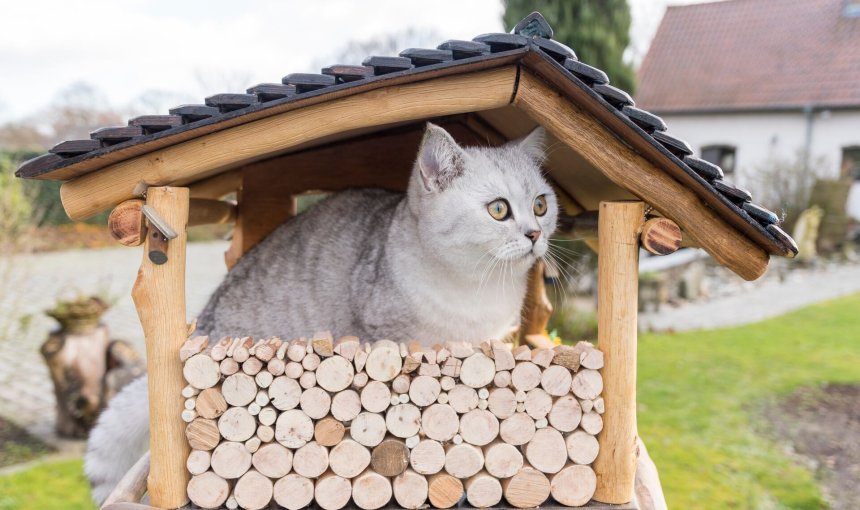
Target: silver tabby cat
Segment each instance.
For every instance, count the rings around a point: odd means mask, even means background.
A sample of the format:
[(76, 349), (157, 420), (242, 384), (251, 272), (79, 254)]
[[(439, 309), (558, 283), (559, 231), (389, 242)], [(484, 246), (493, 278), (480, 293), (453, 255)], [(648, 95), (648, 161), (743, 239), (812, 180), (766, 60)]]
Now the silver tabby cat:
[[(427, 344), (451, 340), (479, 341), (503, 337), (519, 320), (529, 268), (548, 251), (548, 239), (556, 227), (558, 200), (539, 169), (543, 156), (543, 130), (539, 128), (526, 137), (497, 148), (460, 147), (443, 128), (429, 123), (422, 141), (406, 194), (370, 189), (346, 191), (325, 200), (276, 229), (270, 236), (241, 258), (212, 297), (198, 321), (198, 330), (214, 339), (229, 335), (293, 338), (328, 329), (336, 336), (351, 334), (364, 339), (419, 340)], [(93, 498), (100, 504), (148, 445), (146, 381), (142, 379), (131, 384), (114, 399), (93, 430), (86, 458), (86, 471), (93, 484)]]

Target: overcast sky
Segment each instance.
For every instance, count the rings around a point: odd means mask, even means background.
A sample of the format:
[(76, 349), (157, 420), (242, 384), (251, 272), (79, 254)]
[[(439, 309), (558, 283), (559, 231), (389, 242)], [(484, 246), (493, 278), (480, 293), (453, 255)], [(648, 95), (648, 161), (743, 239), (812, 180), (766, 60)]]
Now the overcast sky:
[[(500, 0), (440, 0), (426, 1), (396, 0), (326, 0), (306, 1), (248, 0), (240, 2), (223, 0), (24, 0), (5, 3), (0, 31), (0, 123), (39, 113), (61, 90), (78, 81), (98, 86), (112, 106), (122, 109), (146, 92), (158, 91), (176, 100), (201, 101), (203, 96), (233, 88), (233, 93), (260, 82), (277, 82), (288, 72), (316, 71), (313, 66), (325, 58), (342, 52), (347, 41), (364, 40), (411, 28), (434, 37), (433, 44), (449, 38), (469, 39), (483, 32), (502, 31)], [(629, 0), (633, 17), (631, 57), (635, 60), (641, 59), (667, 4), (688, 3), (692, 0)]]

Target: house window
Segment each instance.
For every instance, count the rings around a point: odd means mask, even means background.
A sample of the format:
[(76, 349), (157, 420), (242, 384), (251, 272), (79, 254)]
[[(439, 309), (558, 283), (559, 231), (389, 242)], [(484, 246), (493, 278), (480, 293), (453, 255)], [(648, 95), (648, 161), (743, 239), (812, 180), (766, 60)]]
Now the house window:
[(860, 182), (860, 146), (850, 146), (842, 149), (842, 166), (841, 164), (842, 177), (847, 177)]
[(736, 151), (735, 147), (724, 145), (703, 146), (701, 156), (705, 160), (716, 165), (720, 166), (725, 174), (730, 174), (734, 172), (735, 168), (735, 155)]

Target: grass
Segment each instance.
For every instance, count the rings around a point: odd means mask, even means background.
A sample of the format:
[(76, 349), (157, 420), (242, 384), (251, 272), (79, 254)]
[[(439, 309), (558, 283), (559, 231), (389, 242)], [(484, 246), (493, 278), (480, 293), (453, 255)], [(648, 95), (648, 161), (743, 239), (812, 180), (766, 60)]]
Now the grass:
[(0, 467), (26, 462), (53, 451), (51, 447), (29, 434), (23, 429), (7, 420), (0, 418)]
[(814, 509), (826, 507), (812, 472), (793, 461), (768, 434), (767, 426), (759, 411), (767, 404), (801, 386), (818, 386), (828, 382), (860, 382), (860, 313), (860, 294), (806, 308), (782, 317), (738, 328), (677, 334), (651, 334), (640, 337), (638, 386), (639, 430), (658, 468), (670, 508), (749, 509), (769, 508)]
[(82, 463), (80, 459), (62, 461), (43, 464), (27, 470), (0, 478), (0, 510), (94, 510), (95, 508), (90, 498), (88, 485), (83, 473)]

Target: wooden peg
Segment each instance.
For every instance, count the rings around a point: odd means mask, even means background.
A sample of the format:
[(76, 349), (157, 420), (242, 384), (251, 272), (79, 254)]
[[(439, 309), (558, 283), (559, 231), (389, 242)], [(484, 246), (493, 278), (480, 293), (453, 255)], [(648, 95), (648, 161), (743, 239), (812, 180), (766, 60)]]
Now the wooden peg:
[(682, 233), (680, 227), (673, 221), (664, 217), (656, 217), (648, 220), (644, 223), (639, 237), (642, 248), (655, 255), (667, 255), (675, 252), (681, 247), (682, 239)]

